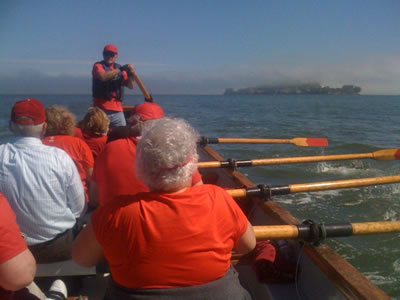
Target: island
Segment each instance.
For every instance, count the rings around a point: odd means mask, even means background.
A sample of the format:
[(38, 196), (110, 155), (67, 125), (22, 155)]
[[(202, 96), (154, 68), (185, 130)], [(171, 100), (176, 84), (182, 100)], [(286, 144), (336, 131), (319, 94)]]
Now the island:
[(361, 88), (357, 86), (351, 85), (344, 85), (340, 88), (332, 88), (328, 86), (322, 86), (318, 83), (303, 83), (305, 84), (273, 85), (267, 85), (255, 87), (252, 87), (241, 89), (226, 88), (224, 95), (300, 95), (304, 94), (308, 95), (312, 94), (317, 95), (357, 95), (361, 92)]

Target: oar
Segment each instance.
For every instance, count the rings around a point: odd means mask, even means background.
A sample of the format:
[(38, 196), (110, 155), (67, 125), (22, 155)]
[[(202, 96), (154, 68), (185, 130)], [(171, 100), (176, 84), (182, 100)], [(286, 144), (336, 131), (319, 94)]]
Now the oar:
[(263, 185), (253, 188), (242, 189), (238, 189), (226, 190), (230, 195), (235, 198), (244, 198), (247, 196), (266, 196), (285, 195), (295, 193), (318, 191), (338, 189), (357, 187), (366, 186), (387, 184), (400, 182), (400, 175), (395, 176), (389, 176), (366, 178), (351, 179), (343, 180), (319, 182), (306, 183), (298, 184), (274, 186), (267, 186)]
[(137, 83), (137, 84), (142, 92), (145, 98), (145, 101), (149, 102), (153, 102), (153, 100), (152, 96), (148, 93), (141, 80), (135, 71), (135, 80)]
[(280, 239), (293, 239), (298, 238), (306, 240), (311, 240), (319, 238), (334, 237), (343, 237), (355, 235), (361, 235), (383, 233), (400, 232), (400, 221), (388, 221), (386, 222), (371, 222), (355, 223), (333, 224), (309, 224), (287, 225), (256, 226), (253, 227), (257, 240)]
[(301, 137), (297, 137), (290, 139), (274, 139), (252, 138), (219, 138), (205, 137), (201, 137), (199, 143), (202, 145), (224, 143), (229, 143), (252, 144), (293, 144), (297, 146), (310, 147), (328, 147), (328, 140), (325, 138), (315, 138)]
[(271, 158), (262, 159), (246, 160), (240, 160), (236, 161), (231, 159), (226, 161), (213, 161), (199, 162), (198, 165), (199, 168), (228, 168), (245, 167), (256, 166), (269, 165), (286, 164), (305, 163), (312, 162), (331, 161), (340, 160), (363, 159), (386, 160), (396, 160), (400, 159), (400, 149), (385, 149), (377, 151), (368, 153), (345, 154), (335, 155), (307, 156), (299, 157)]

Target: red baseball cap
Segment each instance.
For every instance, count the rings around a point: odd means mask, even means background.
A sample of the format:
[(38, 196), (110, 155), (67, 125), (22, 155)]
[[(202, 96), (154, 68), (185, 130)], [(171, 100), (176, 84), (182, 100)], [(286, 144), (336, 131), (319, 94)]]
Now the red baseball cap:
[(165, 116), (163, 111), (161, 107), (155, 103), (149, 102), (145, 102), (135, 106), (133, 110), (131, 115), (139, 115), (140, 119), (144, 121), (149, 120), (157, 119), (161, 118)]
[(11, 120), (15, 123), (23, 125), (36, 125), (41, 124), (46, 121), (45, 109), (43, 105), (39, 100), (33, 98), (29, 98), (23, 100), (17, 101), (14, 105), (12, 109), (11, 116)]
[(118, 54), (118, 51), (116, 46), (111, 44), (109, 44), (105, 46), (103, 52), (109, 51), (110, 52), (114, 52), (112, 53)]

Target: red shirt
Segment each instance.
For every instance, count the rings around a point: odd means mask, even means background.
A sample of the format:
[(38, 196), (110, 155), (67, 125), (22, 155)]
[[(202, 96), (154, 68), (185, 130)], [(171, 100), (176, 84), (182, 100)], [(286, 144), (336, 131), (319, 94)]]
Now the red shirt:
[[(140, 180), (136, 176), (135, 167), (137, 138), (135, 137), (118, 139), (106, 144), (101, 153), (96, 159), (93, 174), (93, 180), (97, 183), (99, 205), (103, 205), (119, 195), (132, 195), (141, 192), (145, 192), (149, 191), (148, 187)], [(192, 185), (196, 184), (202, 179), (200, 174), (197, 169), (192, 178)]]
[[(93, 106), (98, 107), (105, 110), (118, 111), (123, 111), (122, 105), (121, 101), (116, 98), (115, 94), (114, 97), (110, 99), (105, 99), (93, 98)], [(105, 72), (105, 70), (101, 63), (95, 63), (92, 70), (92, 77), (97, 78), (99, 73)], [(124, 70), (122, 73), (123, 79), (125, 82), (128, 78), (127, 74)], [(114, 65), (110, 65), (110, 70), (114, 69)]]
[(57, 135), (55, 136), (49, 136), (42, 139), (43, 144), (51, 146), (57, 147), (64, 150), (72, 159), (77, 167), (80, 176), (86, 193), (87, 191), (87, 187), (86, 183), (87, 177), (86, 170), (94, 167), (94, 159), (91, 150), (87, 144), (81, 139), (73, 136), (63, 135)]
[(98, 189), (98, 200), (100, 205), (103, 205), (119, 195), (130, 194), (135, 194), (141, 192), (147, 192), (148, 188), (143, 182), (136, 178), (135, 166), (136, 156), (136, 149), (137, 139), (133, 137), (116, 140), (106, 144), (99, 156), (96, 158), (93, 175), (93, 178), (97, 185)]
[(4, 263), (22, 252), (27, 249), (26, 243), (22, 237), (20, 230), (16, 222), (16, 217), (3, 194), (0, 194), (0, 263)]
[(247, 219), (239, 207), (229, 194), (221, 188), (213, 185), (201, 185), (191, 187), (180, 193), (143, 193), (118, 197), (118, 201), (111, 202), (95, 211), (92, 215), (91, 220), (96, 238), (102, 246), (114, 280), (119, 284), (128, 288), (146, 289), (151, 288), (172, 288), (204, 284), (222, 277), (230, 265), (231, 252), (234, 246), (247, 229)]

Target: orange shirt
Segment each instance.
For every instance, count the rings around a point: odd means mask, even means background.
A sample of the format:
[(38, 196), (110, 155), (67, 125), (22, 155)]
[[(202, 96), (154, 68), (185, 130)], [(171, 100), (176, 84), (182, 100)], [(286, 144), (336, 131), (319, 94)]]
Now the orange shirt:
[(132, 194), (149, 191), (147, 187), (143, 182), (136, 178), (135, 166), (136, 156), (136, 147), (137, 139), (134, 137), (114, 140), (105, 146), (100, 154), (96, 159), (93, 174), (93, 178), (97, 185), (98, 191), (98, 197), (99, 205), (103, 205), (119, 195)]
[(180, 193), (144, 193), (122, 196), (115, 201), (97, 209), (92, 215), (91, 220), (96, 238), (104, 249), (104, 254), (109, 264), (113, 279), (119, 284), (128, 288), (146, 289), (151, 288), (173, 288), (203, 284), (217, 279), (223, 276), (229, 267), (232, 249), (237, 242), (247, 229), (247, 218), (233, 199), (226, 191), (219, 187), (211, 185), (201, 185), (191, 187)]
[[(93, 98), (93, 106), (98, 107), (104, 110), (119, 111), (123, 111), (122, 104), (120, 100), (119, 100), (115, 97), (112, 98), (108, 100), (106, 99)], [(92, 70), (92, 75), (93, 77), (97, 77), (99, 73), (104, 72), (105, 72), (105, 70), (103, 66), (99, 63), (95, 63)], [(128, 78), (128, 74), (124, 71), (122, 73), (123, 79), (125, 82)], [(110, 70), (114, 69), (114, 65), (110, 65)]]
[(86, 181), (87, 177), (86, 170), (94, 167), (94, 160), (93, 155), (88, 145), (81, 139), (77, 137), (65, 135), (57, 135), (55, 136), (49, 136), (42, 139), (43, 144), (51, 146), (57, 147), (64, 150), (72, 159), (77, 167), (77, 169), (81, 178), (85, 191), (87, 191)]

